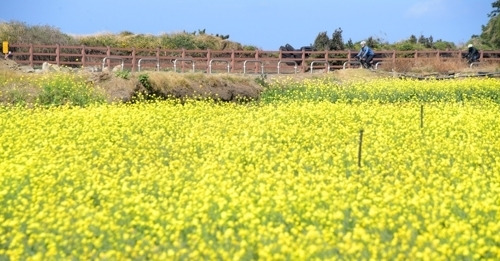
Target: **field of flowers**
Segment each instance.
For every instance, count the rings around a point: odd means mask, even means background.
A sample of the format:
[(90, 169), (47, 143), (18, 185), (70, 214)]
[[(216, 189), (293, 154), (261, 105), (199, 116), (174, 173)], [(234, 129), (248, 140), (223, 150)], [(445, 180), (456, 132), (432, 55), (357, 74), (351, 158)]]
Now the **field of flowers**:
[(387, 79), (341, 84), (327, 77), (294, 82), (285, 79), (272, 82), (259, 101), (242, 104), (201, 101), (164, 101), (119, 105), (94, 105), (83, 108), (66, 106), (45, 108), (0, 107), (0, 260), (313, 260), (317, 259), (376, 260), (499, 260), (500, 254), (500, 81), (496, 79), (469, 79), (442, 81), (422, 81)]

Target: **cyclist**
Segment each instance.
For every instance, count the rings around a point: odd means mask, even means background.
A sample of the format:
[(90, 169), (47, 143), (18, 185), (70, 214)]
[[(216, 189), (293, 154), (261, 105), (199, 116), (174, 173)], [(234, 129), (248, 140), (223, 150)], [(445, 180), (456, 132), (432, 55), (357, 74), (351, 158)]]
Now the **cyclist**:
[(366, 45), (366, 41), (363, 41), (359, 44), (361, 44), (361, 49), (359, 53), (357, 54), (356, 58), (358, 58), (364, 68), (372, 68), (373, 64), (372, 63), (374, 55), (374, 53), (372, 49)]
[(478, 62), (479, 60), (480, 55), (478, 50), (471, 44), (469, 44), (468, 47), (468, 52), (466, 56), (467, 60), (467, 61), (469, 64), (474, 62)]

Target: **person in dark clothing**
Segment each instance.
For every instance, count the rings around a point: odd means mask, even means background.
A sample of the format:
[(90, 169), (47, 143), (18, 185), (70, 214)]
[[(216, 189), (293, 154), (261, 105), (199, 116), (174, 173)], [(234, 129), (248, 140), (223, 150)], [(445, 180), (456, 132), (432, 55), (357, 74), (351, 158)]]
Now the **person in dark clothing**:
[(356, 58), (358, 58), (364, 68), (372, 68), (373, 64), (372, 63), (374, 55), (374, 54), (373, 50), (369, 47), (367, 46), (365, 41), (362, 41), (361, 44), (361, 49), (359, 53), (357, 54)]
[(475, 62), (479, 62), (480, 55), (478, 50), (471, 44), (469, 44), (468, 47), (468, 52), (466, 56), (467, 60), (467, 61), (469, 64)]

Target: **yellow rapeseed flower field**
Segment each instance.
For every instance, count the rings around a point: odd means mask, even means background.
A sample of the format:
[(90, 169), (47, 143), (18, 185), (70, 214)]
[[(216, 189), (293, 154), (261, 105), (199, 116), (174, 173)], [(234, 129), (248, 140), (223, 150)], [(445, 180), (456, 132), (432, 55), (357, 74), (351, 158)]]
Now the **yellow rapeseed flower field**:
[[(341, 84), (327, 80), (306, 80), (296, 85), (305, 89), (295, 100), (277, 96), (275, 101), (240, 104), (203, 101), (164, 101), (119, 105), (95, 105), (84, 108), (66, 107), (38, 108), (0, 107), (0, 260), (340, 260), (499, 260), (500, 253), (500, 104), (491, 100), (475, 97), (475, 93), (500, 90), (500, 81), (493, 79), (473, 79), (442, 81), (421, 81), (385, 79), (362, 83)], [(470, 95), (459, 102), (442, 101), (450, 95), (455, 95), (457, 88), (470, 88)], [(419, 103), (418, 91), (431, 87), (438, 95)], [(328, 100), (316, 99), (322, 90), (346, 88)], [(397, 94), (416, 92), (415, 97), (398, 101)], [(277, 87), (293, 84), (285, 81), (272, 83)]]

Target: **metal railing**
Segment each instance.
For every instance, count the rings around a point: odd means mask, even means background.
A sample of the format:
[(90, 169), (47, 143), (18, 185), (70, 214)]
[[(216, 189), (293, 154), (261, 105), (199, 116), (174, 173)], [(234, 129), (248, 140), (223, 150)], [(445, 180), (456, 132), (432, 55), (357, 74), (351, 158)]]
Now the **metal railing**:
[(159, 59), (155, 58), (141, 58), (140, 60), (139, 58), (138, 65), (138, 70), (140, 73), (141, 69), (141, 62), (144, 61), (156, 61), (156, 70), (158, 71), (160, 70), (160, 66)]
[(480, 64), (480, 62), (474, 62), (470, 63), (470, 68), (473, 68), (475, 66), (479, 66)]
[(247, 62), (260, 63), (261, 65), (261, 74), (264, 74), (264, 65), (262, 60), (245, 60), (243, 66), (243, 74), (246, 74), (246, 64)]
[(191, 62), (192, 64), (192, 72), (195, 72), (195, 64), (193, 60), (194, 59), (183, 58), (181, 59), (176, 59), (173, 61), (174, 67), (174, 72), (176, 72), (177, 62), (178, 61), (182, 61), (180, 62), (184, 61)]
[(347, 67), (347, 65), (359, 65), (361, 68), (361, 63), (358, 61), (347, 61), (343, 63), (343, 69), (346, 69)]
[(124, 68), (124, 59), (123, 59), (119, 57), (104, 57), (102, 61), (102, 68), (103, 70), (105, 68), (105, 64), (106, 60), (121, 60), (121, 70), (125, 69)]
[(310, 71), (311, 75), (313, 72), (313, 68), (315, 67), (313, 67), (315, 63), (322, 63), (327, 65), (327, 69), (326, 72), (329, 72), (330, 70), (330, 65), (328, 61), (322, 61), (318, 60), (316, 61), (312, 61), (310, 65)]
[(293, 61), (284, 61), (280, 60), (281, 61), (278, 61), (277, 69), (277, 73), (280, 74), (280, 68), (281, 68), (280, 66), (282, 62), (287, 63), (291, 63), (293, 62), (294, 64), (294, 73), (297, 74), (298, 70), (298, 66), (297, 62)]
[(211, 59), (209, 62), (209, 72), (211, 75), (212, 71), (212, 64), (214, 61), (217, 62), (225, 62), (227, 65), (227, 73), (231, 72), (230, 71), (230, 61), (225, 59)]

